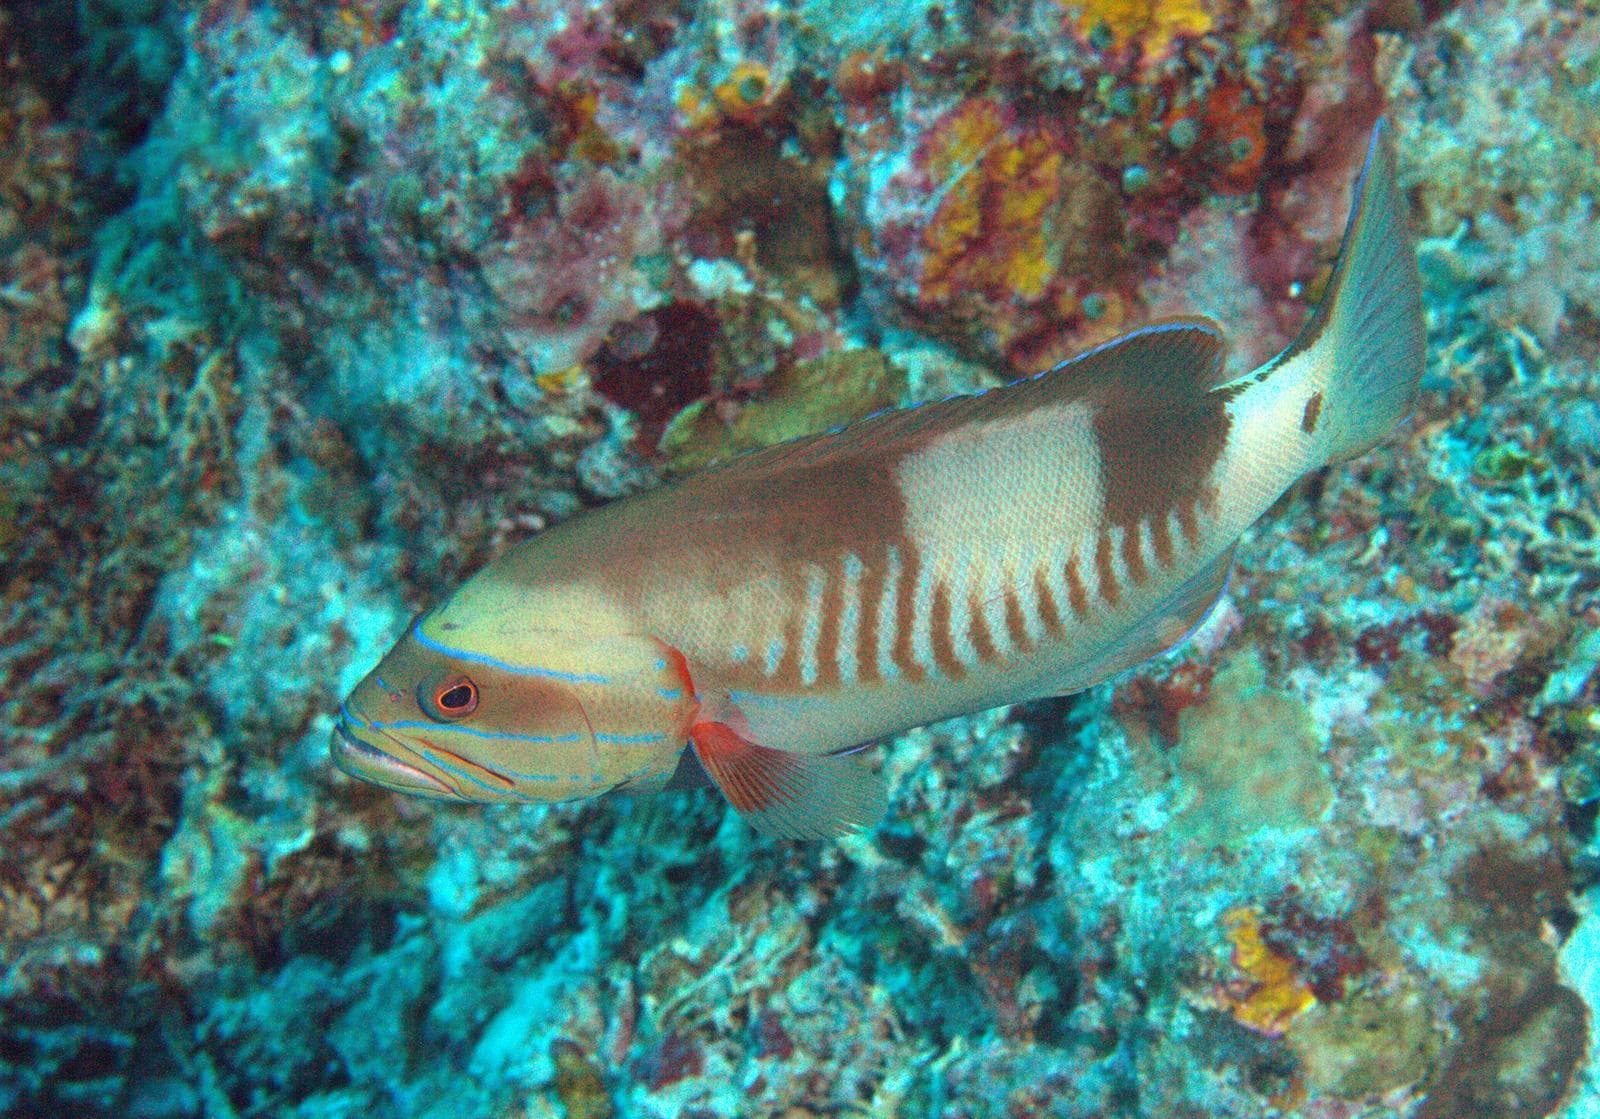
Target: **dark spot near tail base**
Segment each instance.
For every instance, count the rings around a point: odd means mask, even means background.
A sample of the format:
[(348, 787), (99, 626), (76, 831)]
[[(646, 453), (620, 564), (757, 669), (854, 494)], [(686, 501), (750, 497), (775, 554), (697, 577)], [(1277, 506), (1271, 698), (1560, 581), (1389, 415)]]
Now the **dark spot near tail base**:
[(1323, 393), (1319, 391), (1314, 393), (1307, 399), (1301, 423), (1302, 431), (1307, 434), (1313, 433), (1316, 429), (1323, 403)]

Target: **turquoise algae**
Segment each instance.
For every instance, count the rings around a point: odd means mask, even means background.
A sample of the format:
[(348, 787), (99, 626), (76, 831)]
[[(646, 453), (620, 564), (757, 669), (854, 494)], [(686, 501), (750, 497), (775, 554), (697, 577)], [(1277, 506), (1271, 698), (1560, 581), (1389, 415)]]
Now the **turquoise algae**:
[[(900, 6), (614, 3), (154, 3), (26, 7), (0, 14), (0, 531), (5, 610), (0, 655), (0, 1112), (22, 1116), (1579, 1116), (1589, 1114), (1600, 926), (1591, 916), (1600, 784), (1600, 515), (1592, 498), (1600, 445), (1600, 259), (1593, 234), (1600, 110), (1600, 11), (1592, 4), (915, 3)], [(520, 539), (740, 449), (1029, 373), (1159, 316), (1203, 312), (1225, 324), (1240, 373), (1288, 343), (1323, 292), (1367, 132), (1387, 115), (1418, 240), (1431, 354), (1415, 416), (1367, 457), (1302, 481), (1246, 535), (1222, 605), (1187, 645), (1087, 692), (908, 731), (876, 753), (892, 796), (880, 824), (821, 845), (761, 839), (705, 790), (532, 808), (431, 805), (345, 780), (326, 763), (332, 710), (415, 614)]]

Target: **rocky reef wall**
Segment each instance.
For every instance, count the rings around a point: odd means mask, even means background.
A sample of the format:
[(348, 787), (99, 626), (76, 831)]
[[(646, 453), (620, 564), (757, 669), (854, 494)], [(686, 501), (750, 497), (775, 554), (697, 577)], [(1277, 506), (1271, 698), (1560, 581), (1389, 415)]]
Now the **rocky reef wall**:
[[(1600, 7), (1552, 0), (1137, 0), (692, 4), (677, 0), (138, 0), (0, 10), (0, 1115), (137, 1117), (1061, 1116), (1508, 1119), (1592, 1115), (1600, 772), (1600, 238)], [(738, 451), (1029, 372), (1158, 315), (1208, 312), (1226, 325), (1240, 370), (1286, 344), (1322, 293), (1366, 135), (1380, 112), (1393, 120), (1425, 278), (1431, 358), (1416, 417), (1369, 456), (1306, 478), (1247, 535), (1224, 608), (1182, 649), (1082, 694), (907, 733), (881, 751), (894, 798), (879, 828), (830, 844), (762, 841), (708, 792), (523, 809), (434, 806), (349, 782), (326, 762), (332, 713), (409, 617), (511, 543), (581, 511)]]

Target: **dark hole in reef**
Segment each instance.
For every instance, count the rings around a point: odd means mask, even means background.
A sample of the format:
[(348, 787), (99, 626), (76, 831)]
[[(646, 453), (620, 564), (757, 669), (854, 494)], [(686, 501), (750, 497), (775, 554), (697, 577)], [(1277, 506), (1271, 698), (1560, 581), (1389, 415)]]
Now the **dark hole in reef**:
[(295, 955), (312, 955), (337, 963), (348, 963), (362, 946), (369, 946), (376, 951), (382, 951), (393, 944), (398, 931), (400, 906), (381, 899), (363, 899), (344, 905), (335, 903), (315, 910), (285, 930), (282, 940), (284, 958)]
[(59, 1067), (56, 1074), (62, 1080), (74, 1081), (97, 1080), (120, 1074), (125, 1071), (128, 1060), (129, 1045), (124, 1037), (116, 1035), (103, 1037), (89, 1037), (84, 1039), (75, 1050)]
[(143, 141), (165, 105), (169, 85), (182, 60), (181, 16), (167, 5), (131, 4), (121, 0), (81, 0), (77, 3), (39, 3), (10, 5), (8, 42), (15, 44), (23, 77), (49, 102), (53, 114), (86, 128), (79, 166), (84, 192), (106, 213), (130, 203), (132, 194), (126, 175), (117, 167), (126, 154)]
[(1458, 0), (1418, 0), (1417, 6), (1424, 21), (1430, 23), (1451, 11), (1457, 4)]
[(1600, 811), (1600, 801), (1591, 801), (1584, 803), (1568, 803), (1563, 810), (1563, 818), (1567, 827), (1578, 840), (1587, 841), (1594, 837), (1596, 830), (1596, 818)]
[[(650, 312), (613, 333), (594, 359), (595, 383), (600, 392), (615, 403), (634, 412), (641, 422), (641, 444), (653, 451), (668, 421), (688, 404), (710, 393), (721, 334), (715, 315), (704, 305), (686, 300)], [(623, 342), (625, 331), (628, 338), (649, 338), (648, 349)]]
[(33, 378), (32, 386), (44, 392), (53, 392), (65, 387), (71, 382), (76, 369), (76, 364), (65, 359), (66, 349), (64, 344), (56, 347), (56, 351), (62, 356), (63, 360), (54, 362), (40, 370)]
[(683, 154), (693, 185), (694, 210), (686, 231), (687, 243), (695, 254), (709, 258), (738, 256), (739, 234), (751, 234), (757, 262), (772, 276), (828, 307), (854, 298), (859, 286), (853, 256), (836, 226), (827, 182), (834, 142), (770, 126), (724, 128), (712, 142), (687, 148)]
[(1564, 943), (1574, 930), (1579, 922), (1579, 914), (1568, 905), (1560, 905), (1550, 914), (1549, 921), (1556, 934), (1559, 943)]
[(928, 846), (928, 840), (911, 830), (892, 825), (885, 825), (879, 829), (876, 839), (879, 848), (892, 858), (906, 865), (914, 865), (920, 861)]
[(1261, 1054), (1258, 1059), (1250, 1062), (1245, 1069), (1246, 1079), (1259, 1094), (1268, 1098), (1286, 1093), (1294, 1082), (1297, 1070), (1294, 1058), (1287, 1052), (1276, 1052), (1270, 1051)]
[(24, 77), (36, 85), (51, 104), (52, 110), (58, 113), (70, 103), (76, 82), (84, 66), (85, 35), (80, 23), (80, 5), (56, 4), (24, 4), (15, 7), (9, 14), (13, 21), (12, 32)]
[[(1080, 975), (1076, 960), (1048, 952), (1037, 945), (1026, 945), (1015, 971), (1020, 977), (1036, 970), (1054, 979), (1055, 989), (1041, 1000), (1037, 1018), (1033, 1025), (1034, 1037), (1041, 1044), (1062, 1047), (1078, 1044), (1084, 1040), (1080, 1032), (1073, 1029), (1070, 1023), (1071, 1013), (1080, 1000)], [(1110, 1036), (1101, 1039), (1105, 1044), (1104, 1055), (1109, 1056), (1115, 1049), (1115, 1038)]]
[(38, 1044), (32, 1040), (10, 1032), (0, 1033), (0, 1063), (17, 1066), (30, 1065), (38, 1059)]
[(670, 885), (677, 886), (687, 886), (703, 878), (702, 868), (698, 862), (673, 863), (664, 867), (661, 872), (663, 880)]
[(648, 66), (671, 45), (681, 26), (693, 18), (693, 4), (683, 0), (623, 0), (617, 6), (609, 40), (600, 50), (601, 60), (633, 80), (642, 80), (646, 74)]

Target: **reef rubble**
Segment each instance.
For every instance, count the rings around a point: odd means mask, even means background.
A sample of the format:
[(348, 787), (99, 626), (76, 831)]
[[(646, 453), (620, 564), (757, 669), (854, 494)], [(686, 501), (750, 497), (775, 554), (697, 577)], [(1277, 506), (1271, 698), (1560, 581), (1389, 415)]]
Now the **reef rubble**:
[[(1037, 1116), (1574, 1119), (1599, 1112), (1600, 880), (1600, 248), (1600, 7), (1552, 0), (1337, 0), (1307, 5), (1205, 0), (686, 4), (675, 0), (90, 1), (0, 10), (0, 1115), (166, 1117)], [(748, 448), (1033, 371), (1156, 315), (1211, 312), (1226, 324), (1241, 369), (1285, 345), (1322, 292), (1365, 136), (1380, 112), (1391, 118), (1420, 243), (1432, 355), (1415, 418), (1372, 453), (1305, 479), (1245, 537), (1225, 604), (1185, 646), (1084, 694), (916, 729), (880, 749), (894, 798), (880, 827), (827, 845), (763, 841), (703, 792), (518, 809), (435, 806), (353, 783), (328, 766), (326, 744), (339, 699), (414, 613), (510, 543), (590, 507)]]

